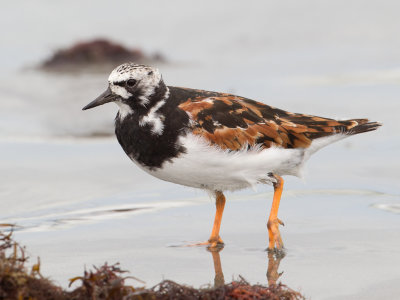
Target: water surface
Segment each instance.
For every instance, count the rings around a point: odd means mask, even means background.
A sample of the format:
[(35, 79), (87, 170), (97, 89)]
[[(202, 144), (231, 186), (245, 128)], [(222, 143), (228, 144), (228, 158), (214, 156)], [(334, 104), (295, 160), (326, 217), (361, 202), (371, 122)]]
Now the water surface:
[[(30, 257), (41, 256), (43, 273), (66, 287), (67, 279), (82, 273), (84, 266), (118, 262), (150, 286), (165, 278), (196, 286), (214, 282), (216, 255), (201, 248), (181, 247), (187, 243), (206, 239), (211, 229), (214, 211), (213, 201), (203, 192), (160, 181), (144, 173), (129, 161), (113, 136), (113, 120), (117, 108), (110, 104), (84, 113), (80, 109), (105, 89), (108, 74), (83, 72), (63, 74), (41, 72), (32, 67), (56, 49), (81, 39), (104, 36), (147, 51), (164, 53), (169, 62), (160, 66), (166, 84), (230, 92), (258, 100), (286, 110), (339, 118), (364, 117), (383, 122), (384, 126), (375, 132), (353, 137), (321, 150), (309, 162), (304, 180), (287, 177), (279, 215), (286, 225), (281, 229), (288, 255), (280, 261), (278, 272), (283, 273), (278, 280), (314, 299), (361, 299), (391, 298), (399, 293), (400, 259), (399, 121), (400, 68), (399, 5), (397, 1), (306, 1), (237, 3), (228, 1), (193, 3), (174, 1), (168, 3), (119, 1), (118, 5), (104, 1), (97, 2), (95, 11), (90, 3), (80, 3), (79, 10), (70, 2), (39, 1), (34, 3), (7, 2), (0, 13), (0, 27), (2, 31), (0, 89), (0, 221), (17, 223), (16, 238), (27, 246)], [(221, 234), (227, 246), (218, 255), (226, 282), (241, 275), (252, 283), (267, 283), (266, 273), (271, 260), (265, 250), (267, 243), (266, 221), (272, 198), (272, 188), (260, 186), (257, 191), (248, 190), (228, 194)]]

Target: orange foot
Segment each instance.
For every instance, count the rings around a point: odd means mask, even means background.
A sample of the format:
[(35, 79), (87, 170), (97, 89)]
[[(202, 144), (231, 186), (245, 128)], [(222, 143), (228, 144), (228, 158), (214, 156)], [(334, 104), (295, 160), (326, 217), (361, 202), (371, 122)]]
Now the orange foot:
[(209, 244), (207, 248), (222, 248), (224, 247), (224, 243), (222, 239), (218, 236), (217, 238), (210, 238), (208, 241)]
[(276, 247), (277, 250), (282, 250), (283, 248), (283, 242), (280, 233), (279, 229), (279, 225), (283, 225), (284, 227), (284, 224), (280, 219), (276, 218), (274, 219), (269, 219), (267, 224), (269, 236), (269, 245), (268, 250), (272, 250)]
[(222, 248), (224, 247), (224, 243), (222, 239), (218, 236), (217, 238), (210, 238), (208, 241), (204, 242), (195, 243), (187, 245), (188, 247), (201, 246), (207, 246), (208, 249), (215, 249)]

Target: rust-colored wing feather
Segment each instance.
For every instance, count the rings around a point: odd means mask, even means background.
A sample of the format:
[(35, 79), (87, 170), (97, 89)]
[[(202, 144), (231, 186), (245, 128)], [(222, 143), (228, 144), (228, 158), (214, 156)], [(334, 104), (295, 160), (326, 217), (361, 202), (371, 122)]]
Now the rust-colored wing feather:
[(338, 133), (354, 134), (374, 130), (381, 124), (362, 119), (356, 119), (341, 121), (309, 115), (291, 113), (248, 99), (228, 94), (209, 94), (201, 95), (200, 91), (196, 90), (196, 96), (180, 104), (179, 108), (189, 113), (193, 119), (192, 129), (194, 134), (202, 136), (213, 144), (217, 145), (223, 149), (238, 150), (248, 146), (260, 145), (265, 148), (276, 146), (287, 148), (308, 148), (314, 139)]

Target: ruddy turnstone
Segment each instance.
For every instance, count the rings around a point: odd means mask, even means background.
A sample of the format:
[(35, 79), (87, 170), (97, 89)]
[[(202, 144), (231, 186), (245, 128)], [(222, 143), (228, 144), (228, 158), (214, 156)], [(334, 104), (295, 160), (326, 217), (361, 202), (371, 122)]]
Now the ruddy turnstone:
[(109, 76), (107, 90), (83, 109), (89, 109), (110, 102), (115, 102), (120, 108), (115, 120), (115, 133), (120, 144), (131, 160), (146, 172), (160, 179), (187, 186), (206, 190), (214, 194), (216, 201), (216, 213), (211, 235), (207, 243), (211, 248), (223, 243), (219, 233), (225, 202), (224, 191), (241, 189), (254, 186), (259, 183), (271, 184), (274, 188), (272, 207), (267, 224), (269, 236), (269, 249), (282, 249), (283, 244), (278, 225), (283, 223), (277, 216), (283, 185), (282, 175), (299, 175), (304, 164), (312, 154), (324, 146), (349, 136), (377, 129), (381, 124), (364, 119), (353, 119), (340, 121), (332, 119), (288, 112), (253, 100), (231, 94), (169, 86), (165, 84), (158, 69), (152, 67), (130, 63), (125, 63), (113, 70)]

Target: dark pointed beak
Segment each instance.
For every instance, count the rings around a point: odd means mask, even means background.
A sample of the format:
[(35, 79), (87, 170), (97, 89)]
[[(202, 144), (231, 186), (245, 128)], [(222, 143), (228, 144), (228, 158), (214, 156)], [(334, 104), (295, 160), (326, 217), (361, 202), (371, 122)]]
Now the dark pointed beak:
[(119, 99), (119, 96), (116, 95), (112, 93), (111, 89), (108, 86), (107, 90), (94, 100), (84, 107), (83, 108), (82, 110), (85, 110), (93, 108), (97, 106), (99, 106), (109, 102), (115, 101)]

